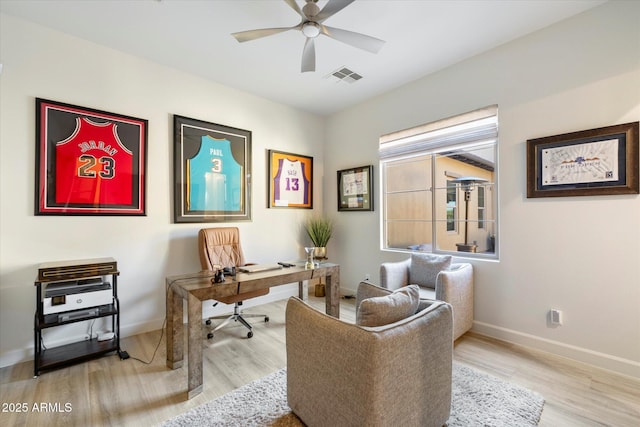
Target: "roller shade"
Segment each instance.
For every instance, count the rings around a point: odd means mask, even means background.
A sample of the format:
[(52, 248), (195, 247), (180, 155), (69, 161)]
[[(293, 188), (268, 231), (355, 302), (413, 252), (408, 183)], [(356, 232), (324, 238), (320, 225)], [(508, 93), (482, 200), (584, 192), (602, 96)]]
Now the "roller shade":
[(497, 104), (457, 116), (425, 124), (412, 128), (387, 134), (380, 137), (379, 155), (381, 159), (409, 155), (416, 153), (435, 152), (445, 148), (448, 150), (453, 148), (495, 141), (498, 135), (497, 111)]

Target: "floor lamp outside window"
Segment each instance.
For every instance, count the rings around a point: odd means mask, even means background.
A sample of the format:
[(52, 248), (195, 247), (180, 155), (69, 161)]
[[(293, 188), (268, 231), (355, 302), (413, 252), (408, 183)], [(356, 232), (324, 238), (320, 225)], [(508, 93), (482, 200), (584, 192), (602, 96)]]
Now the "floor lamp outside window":
[(465, 197), (465, 212), (464, 235), (464, 244), (456, 243), (459, 252), (476, 252), (477, 245), (474, 243), (469, 245), (468, 238), (468, 226), (469, 204), (471, 197), (471, 193), (476, 185), (487, 182), (487, 180), (479, 177), (466, 176), (454, 179), (453, 181), (460, 184), (460, 188), (464, 191)]

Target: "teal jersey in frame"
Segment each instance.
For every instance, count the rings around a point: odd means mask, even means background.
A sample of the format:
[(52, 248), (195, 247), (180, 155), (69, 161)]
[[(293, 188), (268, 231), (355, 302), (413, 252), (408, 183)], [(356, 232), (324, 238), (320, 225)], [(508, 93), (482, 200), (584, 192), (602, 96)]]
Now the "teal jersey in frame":
[(187, 161), (188, 173), (188, 209), (194, 211), (240, 211), (242, 206), (242, 167), (234, 158), (231, 149), (229, 140), (223, 139), (216, 139), (204, 134), (201, 138), (201, 145), (197, 154)]

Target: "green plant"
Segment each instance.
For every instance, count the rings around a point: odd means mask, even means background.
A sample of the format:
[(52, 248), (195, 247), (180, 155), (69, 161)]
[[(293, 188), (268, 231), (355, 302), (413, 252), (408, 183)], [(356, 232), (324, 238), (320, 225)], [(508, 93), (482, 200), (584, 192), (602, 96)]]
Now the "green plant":
[(328, 242), (332, 235), (333, 225), (330, 219), (323, 217), (314, 217), (306, 220), (305, 227), (307, 233), (315, 247), (326, 247)]

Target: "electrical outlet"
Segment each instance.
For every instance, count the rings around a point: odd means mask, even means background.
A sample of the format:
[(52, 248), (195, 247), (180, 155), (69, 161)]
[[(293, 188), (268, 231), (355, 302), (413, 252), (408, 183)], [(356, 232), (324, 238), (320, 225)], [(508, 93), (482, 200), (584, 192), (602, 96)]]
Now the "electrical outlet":
[(550, 309), (549, 314), (549, 318), (550, 324), (556, 326), (560, 326), (563, 324), (563, 320), (562, 311), (557, 309)]

